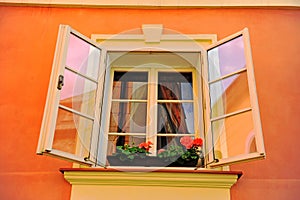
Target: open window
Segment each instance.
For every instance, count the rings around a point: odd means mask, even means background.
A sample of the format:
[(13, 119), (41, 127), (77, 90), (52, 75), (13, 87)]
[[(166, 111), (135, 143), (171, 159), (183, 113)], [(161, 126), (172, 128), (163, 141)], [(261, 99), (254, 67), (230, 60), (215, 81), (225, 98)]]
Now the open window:
[(265, 153), (260, 118), (256, 90), (248, 30), (244, 30), (228, 37), (214, 44), (207, 48), (207, 58), (204, 69), (205, 73), (206, 91), (208, 91), (208, 95), (206, 99), (207, 116), (206, 131), (206, 143), (207, 159), (210, 166), (215, 167), (255, 159), (265, 158)]
[[(111, 69), (106, 64), (107, 57), (120, 53), (116, 49), (116, 44), (112, 47), (116, 53), (105, 49), (96, 43), (66, 25), (61, 25), (59, 33), (51, 77), (38, 148), (38, 154), (46, 154), (89, 165), (106, 165), (106, 156), (113, 152), (117, 144), (125, 141), (138, 140), (146, 141), (156, 134), (155, 140), (156, 148), (152, 151), (154, 155), (171, 137), (176, 138), (187, 135), (193, 135), (193, 137), (204, 137), (205, 142), (204, 147), (206, 166), (215, 167), (253, 159), (263, 158), (265, 154), (258, 107), (248, 30), (246, 29), (220, 41), (210, 46), (205, 50), (201, 45), (196, 51), (194, 45), (188, 51), (186, 47), (179, 53), (183, 60), (195, 60), (194, 64), (189, 62), (191, 69), (178, 68), (172, 71), (157, 68), (152, 66), (137, 70), (122, 68)], [(162, 122), (167, 115), (174, 118), (172, 111), (176, 106), (181, 108), (185, 116), (190, 117), (189, 120), (184, 121), (185, 130), (167, 130), (166, 126), (172, 121)], [(162, 85), (179, 88), (180, 94), (186, 94), (185, 98), (173, 99), (166, 95), (167, 91)], [(145, 60), (150, 63), (152, 58), (159, 59), (173, 53), (172, 50), (156, 53), (148, 49), (149, 55)], [(152, 128), (148, 126), (149, 115), (152, 111), (148, 107), (153, 104), (159, 108), (151, 115), (158, 124), (164, 124), (160, 130), (158, 126)], [(188, 86), (197, 92), (197, 98), (191, 98)], [(141, 59), (133, 59), (125, 61), (143, 62), (145, 57)], [(142, 88), (137, 92), (131, 93), (133, 87)], [(151, 79), (157, 83), (155, 87), (148, 83)], [(155, 98), (150, 98), (151, 90)], [(170, 56), (167, 60), (175, 61)], [(164, 133), (169, 133), (167, 138)], [(141, 110), (143, 114), (136, 112)], [(124, 90), (128, 92), (119, 93)]]
[(104, 59), (105, 51), (96, 43), (66, 25), (61, 25), (59, 31), (48, 94), (41, 130), (40, 139), (37, 154), (46, 154), (63, 158), (73, 161), (90, 165), (96, 163), (96, 154), (98, 141), (99, 123), (99, 118), (101, 110), (101, 100), (104, 72), (105, 74)]

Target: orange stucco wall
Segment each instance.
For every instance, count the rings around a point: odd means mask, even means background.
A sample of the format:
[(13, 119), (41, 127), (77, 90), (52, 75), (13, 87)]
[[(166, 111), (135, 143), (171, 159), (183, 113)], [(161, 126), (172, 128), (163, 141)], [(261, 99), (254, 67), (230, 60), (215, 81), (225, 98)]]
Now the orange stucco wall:
[(163, 24), (167, 28), (188, 34), (207, 33), (216, 33), (220, 39), (248, 26), (250, 32), (258, 95), (267, 156), (266, 160), (236, 165), (232, 169), (244, 171), (244, 175), (232, 189), (231, 194), (233, 200), (274, 199), (297, 199), (300, 186), (299, 149), (300, 127), (299, 122), (300, 105), (299, 80), (300, 68), (300, 13), (299, 9), (186, 9), (172, 10), (104, 9), (70, 8), (26, 7), (2, 7), (0, 9), (0, 31), (1, 35), (0, 44), (1, 51), (0, 58), (0, 158), (1, 163), (0, 182), (0, 199), (48, 199), (65, 200), (70, 198), (70, 187), (58, 170), (62, 167), (71, 167), (70, 163), (49, 157), (35, 155), (51, 69), (55, 46), (58, 27), (61, 23), (70, 25), (89, 37), (93, 33), (112, 34), (140, 27), (142, 24), (153, 23)]

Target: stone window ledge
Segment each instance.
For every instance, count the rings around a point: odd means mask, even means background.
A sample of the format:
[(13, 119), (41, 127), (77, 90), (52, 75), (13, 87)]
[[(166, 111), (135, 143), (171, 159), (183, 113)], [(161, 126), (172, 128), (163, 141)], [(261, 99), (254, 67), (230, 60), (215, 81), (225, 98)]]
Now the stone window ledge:
[(72, 185), (95, 185), (116, 186), (120, 186), (124, 185), (129, 186), (150, 186), (169, 187), (173, 187), (218, 188), (230, 189), (233, 184), (235, 184), (242, 175), (242, 171), (223, 171), (202, 169), (186, 168), (165, 168), (143, 167), (117, 167), (115, 168), (63, 168), (59, 170), (64, 174), (64, 178)]

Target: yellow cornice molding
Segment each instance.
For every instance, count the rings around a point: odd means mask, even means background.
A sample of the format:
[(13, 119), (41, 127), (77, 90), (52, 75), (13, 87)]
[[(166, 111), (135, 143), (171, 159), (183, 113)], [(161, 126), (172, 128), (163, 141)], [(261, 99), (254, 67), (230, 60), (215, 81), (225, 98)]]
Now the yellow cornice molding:
[(206, 188), (225, 188), (229, 189), (234, 184), (235, 184), (241, 175), (241, 173), (216, 171), (198, 170), (164, 170), (153, 171), (149, 172), (130, 169), (130, 171), (121, 171), (105, 169), (77, 169), (79, 170), (74, 169), (66, 169), (62, 170), (64, 174), (64, 178), (72, 185), (100, 185), (121, 186), (125, 184), (128, 186), (147, 186), (170, 187), (190, 187), (199, 188), (197, 187)]
[(39, 6), (62, 7), (91, 7), (118, 8), (122, 7), (123, 8), (207, 8), (205, 7), (214, 8), (221, 8), (225, 7), (228, 8), (251, 7), (285, 7), (300, 8), (300, 0), (242, 0), (216, 0), (212, 2), (211, 0), (126, 0), (128, 1), (120, 0), (1, 0), (0, 5), (28, 6)]

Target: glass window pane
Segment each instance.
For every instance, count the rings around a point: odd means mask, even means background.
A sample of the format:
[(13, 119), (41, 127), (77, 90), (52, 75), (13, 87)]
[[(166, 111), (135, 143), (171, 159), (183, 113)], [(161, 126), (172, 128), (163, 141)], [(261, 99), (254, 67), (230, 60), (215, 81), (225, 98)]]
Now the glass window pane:
[(127, 144), (131, 146), (133, 146), (131, 145), (137, 146), (141, 143), (146, 141), (146, 137), (144, 136), (123, 136), (109, 135), (108, 138), (108, 149), (107, 154), (108, 156), (113, 154), (116, 153), (116, 146), (124, 146), (122, 145)]
[(60, 104), (68, 107), (78, 111), (85, 114), (92, 116), (94, 116), (95, 95), (97, 86), (96, 83), (77, 75), (74, 73), (66, 69), (64, 75), (64, 85), (61, 91), (60, 100)]
[(72, 34), (71, 33), (70, 37), (67, 55), (66, 61), (66, 65), (74, 70), (79, 72), (83, 74), (96, 80), (98, 76), (99, 65), (100, 61), (100, 50), (83, 40), (76, 36)]
[(147, 99), (147, 95), (148, 85), (147, 86), (148, 78), (148, 73), (146, 72), (115, 72), (114, 74), (113, 91), (112, 93), (113, 99), (138, 99), (145, 100)]
[(212, 118), (233, 112), (242, 109), (250, 107), (250, 98), (249, 94), (248, 81), (246, 71), (229, 77), (214, 83), (210, 84), (210, 89), (211, 111), (211, 116)]
[(244, 52), (244, 47), (243, 36), (240, 36), (223, 44), (208, 50), (208, 67), (209, 81), (211, 81), (223, 76), (244, 68), (246, 67), (246, 62)]
[(192, 100), (193, 98), (192, 77), (192, 72), (184, 72), (180, 73), (174, 72), (159, 72), (158, 75), (158, 99), (161, 100)]
[(218, 159), (231, 157), (232, 156), (236, 156), (242, 154), (244, 154), (255, 151), (256, 149), (254, 138), (254, 129), (253, 125), (252, 112), (248, 110), (248, 112), (243, 113), (213, 122), (212, 125), (213, 138), (214, 144), (213, 142), (215, 152)]
[(109, 132), (128, 133), (145, 133), (146, 131), (146, 125), (147, 107), (147, 103), (139, 103), (119, 102), (112, 102), (111, 112), (110, 117), (110, 121)]
[(93, 121), (82, 117), (73, 113), (66, 111), (62, 109), (59, 109), (58, 114), (54, 137), (53, 144), (53, 149), (59, 150), (80, 156), (88, 156), (90, 146), (92, 129), (93, 125)]
[(194, 112), (193, 103), (159, 103), (158, 105), (157, 128), (157, 132), (160, 133), (171, 133), (190, 134), (194, 134)]

